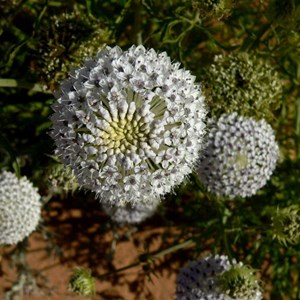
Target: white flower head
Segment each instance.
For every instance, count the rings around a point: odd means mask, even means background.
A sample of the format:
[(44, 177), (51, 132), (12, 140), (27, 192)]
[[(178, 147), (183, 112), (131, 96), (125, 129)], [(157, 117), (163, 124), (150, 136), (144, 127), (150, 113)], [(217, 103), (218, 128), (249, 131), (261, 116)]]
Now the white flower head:
[(199, 160), (198, 173), (201, 179), (209, 191), (217, 195), (226, 196), (233, 198), (237, 196), (245, 197), (249, 197), (255, 194), (257, 190), (264, 186), (274, 170), (279, 156), (279, 147), (275, 139), (274, 132), (269, 124), (263, 120), (257, 121), (251, 118), (247, 118), (240, 116), (235, 112), (230, 114), (223, 114), (217, 121), (213, 120), (209, 121), (211, 128), (208, 133), (206, 146)]
[(41, 207), (40, 196), (37, 191), (37, 188), (33, 187), (32, 183), (25, 177), (18, 179), (14, 173), (3, 171), (0, 175), (0, 244), (8, 245), (15, 244), (21, 241), (35, 230), (40, 219), (41, 213)]
[(223, 255), (218, 255), (214, 256), (209, 256), (197, 261), (190, 262), (188, 266), (181, 269), (177, 277), (176, 294), (176, 299), (179, 300), (258, 300), (262, 299), (261, 289), (252, 269), (246, 266), (244, 266), (242, 262), (237, 263), (234, 259), (231, 264), (228, 257)]
[(174, 186), (180, 184), (187, 174), (192, 172), (201, 146), (205, 126), (203, 122), (206, 112), (203, 95), (199, 84), (194, 83), (195, 78), (188, 71), (179, 68), (179, 63), (172, 63), (165, 52), (157, 54), (153, 49), (147, 50), (142, 46), (134, 46), (123, 52), (118, 46), (111, 48), (107, 46), (99, 52), (96, 58), (85, 61), (82, 67), (74, 70), (70, 77), (61, 83), (60, 94), (57, 102), (53, 107), (55, 112), (52, 117), (53, 127), (51, 134), (57, 146), (57, 152), (64, 164), (71, 167), (74, 171), (80, 186), (95, 191), (102, 201), (119, 206), (143, 202), (157, 198), (171, 191)]
[(127, 205), (123, 207), (117, 206), (112, 206), (107, 203), (102, 203), (102, 207), (105, 212), (110, 216), (113, 221), (119, 224), (136, 224), (140, 223), (149, 218), (155, 213), (160, 202), (160, 199), (152, 199), (145, 203), (137, 203), (133, 205)]

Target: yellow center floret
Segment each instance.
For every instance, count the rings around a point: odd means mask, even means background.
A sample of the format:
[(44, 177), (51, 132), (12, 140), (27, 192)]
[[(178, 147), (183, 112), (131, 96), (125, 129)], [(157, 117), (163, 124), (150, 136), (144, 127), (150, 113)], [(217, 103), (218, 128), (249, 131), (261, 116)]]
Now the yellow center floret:
[(126, 151), (137, 151), (138, 147), (141, 142), (146, 142), (148, 138), (148, 134), (150, 133), (150, 128), (145, 122), (143, 118), (138, 119), (131, 119), (125, 118), (118, 121), (111, 122), (105, 130), (106, 134), (104, 138), (105, 138), (105, 146), (109, 149), (113, 150), (114, 154), (122, 153), (126, 153)]

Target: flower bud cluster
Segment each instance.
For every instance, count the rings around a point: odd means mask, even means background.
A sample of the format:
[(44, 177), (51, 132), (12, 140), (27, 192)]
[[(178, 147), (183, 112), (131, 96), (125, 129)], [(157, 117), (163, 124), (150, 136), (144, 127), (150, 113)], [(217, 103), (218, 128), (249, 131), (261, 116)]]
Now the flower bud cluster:
[(81, 296), (91, 296), (95, 294), (95, 279), (91, 274), (91, 270), (82, 268), (83, 267), (76, 267), (73, 271), (73, 272), (69, 280), (69, 290)]
[(235, 2), (234, 0), (192, 0), (192, 4), (194, 8), (199, 10), (200, 14), (200, 16), (204, 18), (210, 16), (215, 16), (221, 18), (225, 16), (226, 17), (230, 14)]
[(277, 108), (282, 94), (282, 85), (279, 79), (279, 76), (272, 66), (265, 61), (253, 55), (241, 52), (237, 54), (221, 55), (217, 55), (214, 62), (207, 71), (207, 83), (211, 88), (211, 102), (212, 100), (211, 110), (212, 114), (218, 116), (223, 113), (230, 113), (235, 111), (242, 115), (256, 117), (256, 119), (267, 118), (271, 118), (271, 111)]
[(47, 176), (50, 189), (55, 193), (59, 193), (58, 194), (71, 191), (73, 192), (78, 188), (78, 184), (71, 168), (67, 167), (60, 163), (56, 163), (51, 165), (50, 165), (47, 171), (46, 172), (46, 176)]
[(51, 16), (50, 27), (49, 23), (43, 24), (38, 28), (36, 39), (40, 41), (39, 54), (37, 64), (37, 71), (50, 89), (54, 90), (59, 87), (58, 83), (66, 77), (71, 68), (80, 65), (82, 59), (96, 55), (100, 47), (111, 41), (110, 33), (107, 28), (95, 20), (91, 21), (82, 11), (75, 11), (71, 13), (63, 13), (59, 15)]
[(252, 269), (246, 266), (244, 266), (242, 262), (237, 263), (234, 259), (231, 264), (228, 257), (223, 255), (218, 255), (214, 256), (209, 256), (197, 261), (192, 261), (188, 266), (181, 269), (177, 277), (176, 296), (176, 300), (204, 300), (208, 299), (213, 300), (258, 300), (262, 299), (261, 289)]
[(278, 208), (276, 212), (272, 217), (272, 228), (273, 238), (278, 240), (280, 243), (285, 245), (290, 244), (297, 244), (300, 240), (300, 221), (299, 208), (294, 205), (288, 207), (282, 208)]

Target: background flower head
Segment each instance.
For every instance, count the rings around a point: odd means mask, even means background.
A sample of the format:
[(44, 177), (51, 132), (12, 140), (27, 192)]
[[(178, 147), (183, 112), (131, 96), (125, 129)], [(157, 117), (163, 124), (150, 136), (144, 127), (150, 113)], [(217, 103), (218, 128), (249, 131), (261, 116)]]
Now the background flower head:
[(234, 259), (231, 264), (228, 257), (223, 255), (217, 255), (213, 256), (208, 256), (196, 261), (190, 262), (188, 266), (181, 269), (177, 277), (176, 296), (176, 300), (202, 300), (206, 299), (217, 300), (232, 300), (236, 299), (241, 300), (257, 300), (262, 299), (262, 295), (258, 280), (255, 277), (251, 268), (244, 266), (242, 262), (237, 263)]
[(274, 133), (270, 125), (263, 120), (257, 121), (251, 118), (247, 118), (240, 116), (236, 113), (222, 115), (217, 121), (212, 119), (209, 122), (209, 130), (207, 138), (207, 143), (199, 161), (198, 173), (201, 179), (209, 191), (217, 195), (228, 196), (231, 198), (238, 196), (247, 197), (254, 195), (260, 188), (264, 186), (276, 167), (276, 163), (279, 156), (279, 147), (275, 140)]
[(145, 203), (138, 203), (134, 205), (129, 205), (122, 207), (116, 206), (112, 206), (104, 202), (102, 205), (103, 210), (109, 215), (114, 222), (121, 224), (137, 224), (142, 222), (154, 214), (160, 202), (160, 199), (154, 199)]
[(35, 230), (40, 219), (41, 211), (40, 195), (38, 194), (37, 189), (33, 187), (32, 183), (25, 177), (18, 179), (14, 173), (3, 171), (0, 175), (0, 244), (15, 244), (21, 241)]
[(126, 202), (131, 203), (145, 202), (170, 192), (175, 185), (180, 184), (193, 169), (201, 146), (205, 127), (203, 122), (206, 112), (200, 85), (194, 82), (195, 78), (188, 71), (179, 68), (179, 63), (172, 63), (166, 53), (157, 53), (153, 49), (147, 50), (142, 46), (133, 46), (125, 52), (117, 46), (113, 48), (106, 47), (100, 51), (96, 58), (85, 61), (83, 67), (74, 70), (70, 77), (62, 83), (58, 100), (53, 107), (55, 112), (52, 117), (53, 127), (51, 134), (55, 141), (58, 155), (65, 164), (73, 169), (80, 185), (97, 193), (103, 201), (113, 204), (122, 205)]

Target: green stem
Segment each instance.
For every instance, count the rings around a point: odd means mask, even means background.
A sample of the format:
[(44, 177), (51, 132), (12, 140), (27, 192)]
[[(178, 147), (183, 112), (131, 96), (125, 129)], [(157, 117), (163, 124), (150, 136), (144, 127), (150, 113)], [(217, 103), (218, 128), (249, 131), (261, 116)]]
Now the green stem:
[(297, 98), (296, 103), (296, 114), (295, 123), (296, 131), (295, 129), (296, 134), (295, 138), (296, 148), (296, 155), (297, 159), (300, 159), (300, 98)]
[(12, 79), (0, 78), (0, 87), (9, 88), (22, 88), (27, 89), (31, 91), (38, 92), (46, 93), (47, 94), (52, 94), (50, 93), (52, 92), (43, 90), (41, 84), (36, 83), (32, 83), (21, 81), (15, 80), (17, 79)]
[(273, 20), (269, 23), (264, 25), (260, 31), (254, 36), (249, 36), (245, 41), (241, 47), (240, 50), (243, 52), (248, 52), (258, 45), (258, 44), (261, 39), (269, 30), (273, 24)]
[(138, 266), (140, 263), (140, 261), (133, 263), (118, 269), (102, 274), (96, 277), (98, 279), (105, 278), (103, 277), (109, 276), (116, 273), (119, 273), (128, 269)]
[(202, 183), (201, 182), (197, 173), (194, 172), (189, 175), (190, 176), (192, 181), (196, 184), (197, 188), (201, 191), (204, 191), (204, 188)]
[(123, 22), (125, 15), (126, 17), (127, 12), (131, 6), (132, 2), (132, 0), (128, 0), (125, 5), (121, 13), (117, 19), (116, 18), (115, 25), (119, 25)]
[(227, 254), (230, 262), (232, 264), (233, 259), (232, 254), (231, 248), (230, 248), (227, 237), (227, 234), (224, 229), (223, 234), (223, 238), (226, 251)]
[(224, 202), (220, 202), (221, 205), (222, 203), (222, 208), (220, 208), (219, 213), (219, 217), (220, 231), (222, 232), (222, 236), (226, 252), (227, 255), (231, 264), (232, 264), (233, 257), (232, 256), (232, 251), (228, 241), (227, 232), (225, 227), (226, 227), (227, 220), (228, 216), (228, 213), (226, 213), (227, 208)]
[[(178, 250), (194, 244), (195, 244), (195, 241), (191, 239), (190, 239), (183, 242), (172, 246), (166, 249), (164, 249), (158, 252), (154, 253), (147, 254), (147, 258), (157, 259), (158, 258), (170, 253), (174, 252)], [(135, 262), (115, 270), (102, 274), (96, 277), (97, 279), (101, 279), (101, 278), (112, 275), (112, 274), (119, 273), (126, 270), (137, 266), (141, 264), (142, 263), (140, 259), (139, 261)]]
[(152, 256), (154, 257), (152, 258), (158, 258), (170, 253), (174, 252), (181, 249), (195, 244), (195, 241), (192, 239), (190, 239), (183, 242), (170, 247), (164, 250), (160, 251)]
[(142, 45), (142, 34), (141, 25), (142, 21), (141, 16), (141, 5), (140, 0), (136, 0), (135, 2), (134, 0), (134, 32), (135, 38), (137, 45)]
[(18, 162), (16, 154), (10, 143), (5, 136), (0, 133), (0, 144), (8, 153), (10, 157), (10, 163), (15, 172), (16, 175), (19, 179), (21, 176), (20, 167)]
[(120, 31), (122, 31), (122, 23), (123, 23), (126, 16), (131, 7), (132, 4), (134, 0), (128, 0), (124, 6), (124, 7), (120, 14), (117, 18), (115, 22), (115, 24), (113, 28), (113, 36), (116, 41), (118, 40), (118, 36), (120, 35)]

